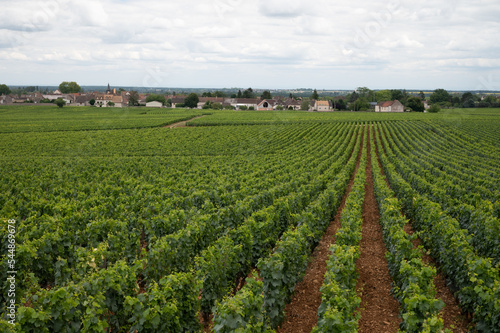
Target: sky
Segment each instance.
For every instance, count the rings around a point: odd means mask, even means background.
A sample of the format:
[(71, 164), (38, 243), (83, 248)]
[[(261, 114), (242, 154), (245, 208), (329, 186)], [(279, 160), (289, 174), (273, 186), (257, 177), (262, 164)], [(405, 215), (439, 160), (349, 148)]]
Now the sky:
[(417, 1), (401, 0), (378, 1), (368, 0), (174, 0), (159, 1), (147, 0), (0, 0), (0, 84), (15, 85), (58, 85), (63, 81), (75, 81), (81, 85), (99, 85), (149, 87), (223, 88), (240, 87), (279, 89), (309, 88), (326, 89), (353, 89), (360, 86), (375, 89), (399, 89), (500, 90), (500, 0), (421, 0)]

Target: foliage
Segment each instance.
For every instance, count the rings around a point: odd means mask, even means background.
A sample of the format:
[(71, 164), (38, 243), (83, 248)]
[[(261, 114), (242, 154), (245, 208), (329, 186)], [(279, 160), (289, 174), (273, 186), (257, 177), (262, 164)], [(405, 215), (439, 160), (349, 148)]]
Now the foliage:
[(128, 105), (131, 106), (138, 106), (139, 104), (139, 95), (137, 91), (130, 91), (128, 97)]
[(390, 90), (380, 90), (375, 93), (375, 95), (376, 101), (379, 102), (392, 100), (392, 94)]
[(319, 98), (319, 97), (318, 93), (316, 89), (314, 89), (314, 90), (310, 98), (312, 99), (310, 100), (318, 100)]
[(261, 96), (261, 99), (272, 99), (272, 96), (270, 91), (269, 90), (265, 90), (265, 92), (264, 90)]
[(59, 91), (64, 94), (75, 93), (77, 93), (81, 92), (81, 87), (75, 82), (71, 82), (63, 81), (59, 86)]
[(92, 98), (91, 100), (90, 98), (89, 104), (92, 106), (94, 106), (96, 101), (94, 101), (96, 100)]
[(216, 310), (214, 313), (214, 332), (219, 333), (245, 332), (262, 333), (270, 333), (275, 331), (268, 328), (265, 322), (265, 318), (262, 311), (264, 302), (263, 287), (262, 281), (258, 281), (258, 275), (254, 272), (251, 277), (246, 279), (246, 285), (233, 297), (226, 297), (223, 302), (217, 304)]
[(150, 94), (146, 99), (146, 103), (154, 101), (157, 101), (165, 105), (166, 101), (165, 96), (158, 94)]
[(66, 102), (61, 98), (59, 98), (55, 100), (54, 103), (60, 108), (61, 108), (66, 105)]
[(195, 93), (190, 93), (186, 98), (184, 103), (184, 107), (193, 108), (197, 108), (198, 102), (199, 102), (199, 98), (197, 94)]
[[(402, 328), (407, 331), (438, 331), (443, 324), (437, 312), (441, 302), (434, 298), (432, 280), (436, 270), (420, 261), (420, 249), (413, 250), (410, 237), (400, 229), (407, 222), (401, 211), (412, 220), (426, 248), (441, 264), (441, 268), (450, 279), (465, 310), (473, 313), (479, 331), (495, 331), (498, 326), (498, 241), (499, 192), (496, 185), (499, 170), (497, 110), (445, 110), (438, 115), (413, 113), (406, 114), (340, 113), (210, 111), (210, 115), (191, 121), (195, 128), (171, 130), (162, 126), (201, 115), (199, 110), (136, 108), (118, 109), (19, 105), (0, 108), (1, 147), (0, 215), (16, 218), (16, 249), (18, 332), (82, 331), (155, 332), (199, 331), (199, 311), (215, 313), (213, 328), (224, 331), (270, 332), (283, 316), (283, 310), (304, 272), (310, 254), (334, 215), (356, 166), (362, 130), (375, 127), (378, 154), (395, 194), (382, 190), (386, 198), (377, 194), (395, 295), (401, 300)], [(331, 268), (325, 281), (321, 324), (347, 331), (356, 326), (356, 314), (350, 310), (358, 301), (351, 289), (342, 288), (354, 284), (353, 263), (360, 234), (358, 229), (364, 184), (361, 165), (341, 220), (345, 229), (339, 232)], [(235, 293), (236, 285), (246, 277), (251, 267), (261, 267), (261, 274)], [(0, 288), (6, 290), (6, 270), (0, 270)], [(4, 240), (0, 260), (5, 267), (8, 253)], [(8, 239), (8, 227), (0, 225), (0, 239)], [(0, 293), (0, 304), (4, 306), (6, 293)], [(376, 182), (382, 189), (386, 180), (379, 178)]]
[(364, 98), (358, 98), (355, 102), (350, 104), (350, 108), (355, 111), (365, 111), (369, 109), (370, 107), (370, 105), (368, 101)]
[[(254, 93), (252, 88), (247, 88), (249, 89), (244, 90), (243, 94), (242, 92), (241, 98), (255, 98), (255, 93)], [(238, 96), (239, 97), (240, 99), (240, 96)]]
[(309, 110), (310, 106), (311, 105), (310, 100), (306, 99), (303, 99), (301, 103), (301, 107), (300, 109), (305, 111)]
[(5, 84), (1, 84), (0, 87), (0, 96), (3, 95), (9, 95), (11, 92), (10, 88), (6, 85)]
[(407, 102), (406, 106), (410, 108), (414, 111), (419, 112), (423, 112), (425, 109), (424, 105), (420, 98), (418, 97), (410, 97)]
[(441, 111), (441, 109), (438, 104), (435, 104), (431, 105), (427, 111), (431, 113), (437, 113)]
[(451, 101), (451, 95), (444, 89), (437, 89), (431, 94), (430, 99), (431, 103), (449, 102)]

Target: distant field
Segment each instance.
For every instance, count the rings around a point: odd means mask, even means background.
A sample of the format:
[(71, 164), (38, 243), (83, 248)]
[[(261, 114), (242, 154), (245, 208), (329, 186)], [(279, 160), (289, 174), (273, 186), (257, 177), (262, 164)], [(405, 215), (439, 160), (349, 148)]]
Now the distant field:
[(159, 114), (155, 114), (156, 109), (144, 108), (109, 108), (87, 107), (67, 107), (59, 108), (56, 106), (0, 106), (0, 133), (25, 132), (38, 132), (84, 130), (101, 130), (131, 128), (155, 127), (167, 125), (171, 123), (192, 118), (192, 117), (203, 114), (202, 110), (196, 110), (172, 109)]
[[(318, 321), (318, 331), (341, 329), (327, 326), (345, 322), (334, 316), (353, 317), (348, 325), (357, 325), (352, 309), (358, 305), (356, 290), (356, 255), (359, 257), (365, 186), (374, 186), (385, 245), (390, 253), (383, 265), (391, 273), (388, 289), (396, 292), (402, 324), (409, 331), (418, 331), (426, 324), (436, 333), (444, 326), (441, 302), (434, 297), (436, 268), (423, 262), (421, 251), (412, 247), (405, 225), (410, 218), (426, 251), (435, 259), (448, 281), (440, 286), (457, 293), (463, 310), (485, 331), (496, 331), (500, 318), (500, 109), (454, 109), (435, 114), (422, 113), (382, 114), (372, 112), (230, 111), (131, 108), (119, 109), (82, 107), (20, 106), (0, 108), (0, 216), (4, 222), (0, 227), (0, 332), (61, 332), (65, 326), (68, 332), (197, 332), (201, 326), (200, 318), (215, 314), (213, 322), (202, 321), (225, 332), (234, 331), (247, 320), (258, 331), (275, 329), (284, 316), (283, 310), (311, 260), (310, 255), (341, 207), (343, 231), (335, 237), (335, 246), (329, 253), (328, 272), (316, 278), (324, 284), (320, 316), (338, 319)], [(17, 318), (14, 328), (7, 323), (10, 284), (7, 271), (13, 257), (16, 263), (8, 270), (17, 270), (15, 299)], [(203, 114), (207, 116), (189, 122), (190, 126), (170, 129), (163, 126)], [(243, 288), (241, 283), (253, 270), (257, 274)], [(350, 193), (347, 184), (354, 175), (354, 186)], [(7, 245), (15, 237), (15, 252)], [(407, 304), (428, 310), (415, 312)], [(345, 207), (340, 204), (346, 194)]]

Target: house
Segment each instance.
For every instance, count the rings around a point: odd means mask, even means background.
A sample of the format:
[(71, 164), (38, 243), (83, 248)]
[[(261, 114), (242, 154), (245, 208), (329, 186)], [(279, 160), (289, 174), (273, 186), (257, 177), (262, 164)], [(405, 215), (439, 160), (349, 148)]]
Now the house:
[(159, 108), (163, 107), (163, 103), (162, 103), (158, 101), (151, 101), (146, 103), (146, 107), (152, 107)]
[(105, 107), (123, 107), (124, 103), (122, 95), (117, 95), (98, 93), (95, 98), (95, 104), (96, 106)]
[(276, 109), (277, 106), (281, 104), (275, 99), (264, 99), (266, 100), (262, 100), (257, 106), (257, 110), (272, 110)]
[(175, 97), (171, 98), (171, 106), (172, 108), (176, 108), (177, 106), (177, 104), (184, 104), (185, 102), (185, 97)]
[(10, 95), (1, 95), (0, 98), (0, 104), (9, 104), (13, 103), (13, 97)]
[(198, 109), (202, 109), (204, 105), (208, 102), (212, 103), (210, 104), (217, 103), (218, 103), (222, 105), (224, 102), (224, 98), (222, 97), (199, 97), (199, 103), (198, 101), (197, 107)]
[(397, 100), (393, 100), (395, 101), (383, 101), (378, 103), (375, 107), (375, 112), (404, 112), (404, 107), (402, 103)]
[(225, 103), (229, 103), (232, 107), (238, 110), (242, 107), (246, 107), (247, 109), (252, 108), (257, 111), (258, 105), (261, 101), (260, 99), (246, 98), (229, 98), (231, 99), (226, 99)]
[(322, 101), (316, 100), (318, 101), (315, 101), (313, 109), (316, 111), (324, 112), (327, 111), (333, 111), (333, 109), (331, 101)]
[(287, 98), (283, 103), (284, 109), (288, 110), (289, 109), (296, 110), (300, 110), (301, 106), (301, 102), (291, 98)]
[(95, 101), (95, 96), (92, 94), (75, 94), (75, 98), (74, 103), (75, 106), (90, 106), (90, 100), (94, 98)]

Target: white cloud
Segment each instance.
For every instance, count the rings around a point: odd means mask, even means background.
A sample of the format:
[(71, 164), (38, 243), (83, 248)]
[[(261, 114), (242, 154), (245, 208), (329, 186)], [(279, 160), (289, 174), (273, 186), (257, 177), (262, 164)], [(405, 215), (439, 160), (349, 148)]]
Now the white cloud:
[[(389, 71), (399, 72), (390, 82), (404, 86), (427, 87), (439, 78), (439, 82), (457, 86), (457, 72), (464, 78), (477, 76), (480, 70), (500, 76), (500, 65), (497, 60), (500, 47), (496, 42), (500, 24), (500, 2), (493, 0), (483, 0), (476, 2), (444, 0), (440, 1), (423, 0), (416, 2), (397, 0), (385, 3), (362, 0), (355, 3), (345, 0), (331, 2), (323, 0), (262, 0), (249, 2), (241, 0), (215, 0), (211, 2), (195, 0), (157, 2), (152, 0), (52, 0), (45, 2), (38, 0), (19, 0), (4, 3), (0, 16), (0, 58), (2, 62), (2, 79), (8, 84), (57, 84), (70, 73), (81, 84), (100, 84), (103, 77), (95, 73), (106, 73), (106, 80), (115, 81), (110, 75), (123, 80), (122, 85), (142, 85), (145, 69), (160, 65), (169, 73), (169, 80), (162, 80), (160, 84), (196, 86), (249, 86), (254, 83), (268, 88), (313, 85), (319, 88), (352, 88), (370, 83), (385, 84), (380, 75)], [(425, 74), (434, 79), (425, 81)], [(29, 75), (19, 75), (29, 69)]]

